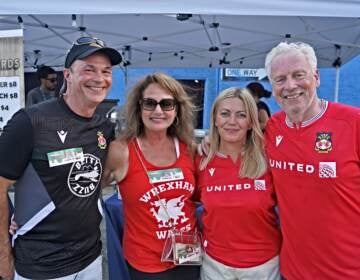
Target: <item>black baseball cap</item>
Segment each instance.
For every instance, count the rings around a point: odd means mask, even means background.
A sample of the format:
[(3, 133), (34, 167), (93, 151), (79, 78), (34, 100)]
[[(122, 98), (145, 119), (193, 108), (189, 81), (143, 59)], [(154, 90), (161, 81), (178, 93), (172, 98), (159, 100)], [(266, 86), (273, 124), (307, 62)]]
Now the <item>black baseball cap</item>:
[(68, 53), (66, 57), (65, 64), (65, 68), (69, 68), (75, 60), (85, 58), (97, 52), (101, 52), (108, 56), (110, 60), (112, 65), (118, 65), (122, 60), (122, 56), (117, 50), (112, 48), (106, 47), (105, 42), (97, 38), (91, 37), (79, 37), (73, 44)]

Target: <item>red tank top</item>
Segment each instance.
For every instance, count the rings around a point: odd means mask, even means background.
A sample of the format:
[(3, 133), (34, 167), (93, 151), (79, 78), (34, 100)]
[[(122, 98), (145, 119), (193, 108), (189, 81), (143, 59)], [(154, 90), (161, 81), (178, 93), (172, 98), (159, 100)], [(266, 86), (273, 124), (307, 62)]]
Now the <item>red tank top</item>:
[[(160, 272), (173, 267), (173, 263), (161, 263), (161, 256), (165, 240), (171, 228), (171, 224), (175, 224), (176, 228), (188, 231), (193, 230), (196, 224), (195, 211), (196, 207), (193, 201), (190, 200), (194, 192), (195, 187), (194, 168), (194, 164), (187, 147), (184, 143), (179, 142), (179, 156), (174, 164), (164, 167), (159, 167), (155, 166), (146, 160), (135, 140), (128, 145), (129, 151), (129, 165), (127, 174), (123, 181), (120, 182), (119, 187), (123, 201), (125, 221), (123, 241), (124, 253), (126, 259), (135, 269), (145, 272)], [(136, 152), (135, 145), (138, 150), (141, 158), (152, 178), (154, 178), (154, 187), (152, 187)], [(162, 205), (166, 206), (169, 216), (166, 213)]]

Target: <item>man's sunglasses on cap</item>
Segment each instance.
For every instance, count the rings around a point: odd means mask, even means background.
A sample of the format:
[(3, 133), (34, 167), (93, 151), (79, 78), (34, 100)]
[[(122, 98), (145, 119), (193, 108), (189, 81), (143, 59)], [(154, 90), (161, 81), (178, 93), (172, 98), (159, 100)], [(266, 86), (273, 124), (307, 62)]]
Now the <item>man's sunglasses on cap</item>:
[(78, 45), (85, 45), (94, 43), (100, 46), (101, 47), (105, 47), (106, 45), (104, 41), (100, 39), (93, 37), (81, 37), (77, 39), (73, 44)]
[(65, 68), (69, 68), (76, 59), (82, 59), (91, 55), (96, 52), (101, 52), (107, 55), (110, 60), (112, 65), (118, 65), (122, 60), (121, 54), (115, 49), (106, 46), (104, 41), (94, 37), (81, 37), (74, 41), (72, 46), (69, 51), (66, 57), (65, 64)]
[(139, 102), (143, 109), (149, 111), (153, 111), (156, 109), (157, 105), (161, 105), (160, 106), (163, 111), (171, 111), (175, 108), (176, 104), (176, 103), (175, 99), (167, 98), (169, 99), (161, 99), (158, 103), (155, 99), (149, 98), (144, 98)]

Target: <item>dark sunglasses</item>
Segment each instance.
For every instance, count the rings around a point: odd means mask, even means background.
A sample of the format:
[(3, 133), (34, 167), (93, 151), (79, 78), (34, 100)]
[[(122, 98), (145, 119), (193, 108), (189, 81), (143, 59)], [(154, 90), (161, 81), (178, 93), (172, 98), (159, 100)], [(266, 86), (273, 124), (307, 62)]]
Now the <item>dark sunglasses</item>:
[(104, 41), (97, 38), (91, 37), (80, 37), (73, 43), (76, 45), (85, 45), (94, 43), (100, 46), (101, 47), (105, 47), (106, 45)]
[(144, 99), (140, 100), (140, 104), (144, 110), (150, 111), (154, 111), (156, 109), (157, 105), (161, 105), (160, 106), (163, 111), (170, 111), (175, 109), (176, 103), (175, 99), (167, 98), (169, 99), (161, 99), (158, 103), (155, 99), (149, 98), (142, 98)]
[(52, 83), (53, 83), (57, 82), (57, 79), (55, 78), (51, 78), (49, 79), (45, 79), (51, 82)]

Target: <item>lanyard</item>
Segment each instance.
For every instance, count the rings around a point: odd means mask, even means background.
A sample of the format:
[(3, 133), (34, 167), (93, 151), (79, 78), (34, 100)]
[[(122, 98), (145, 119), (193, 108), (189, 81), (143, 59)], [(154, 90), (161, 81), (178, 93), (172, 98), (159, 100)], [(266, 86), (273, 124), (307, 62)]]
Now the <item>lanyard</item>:
[[(148, 171), (141, 157), (137, 147), (134, 141), (131, 143), (133, 144), (138, 158), (145, 172), (147, 177), (150, 184), (153, 188), (156, 188), (151, 181), (151, 179), (148, 173)], [(164, 204), (162, 200), (156, 191), (155, 194), (159, 201), (160, 205), (164, 210), (166, 215), (170, 222), (171, 218), (170, 215), (169, 215), (167, 207)], [(175, 229), (175, 226), (171, 224), (170, 224), (173, 230)]]

